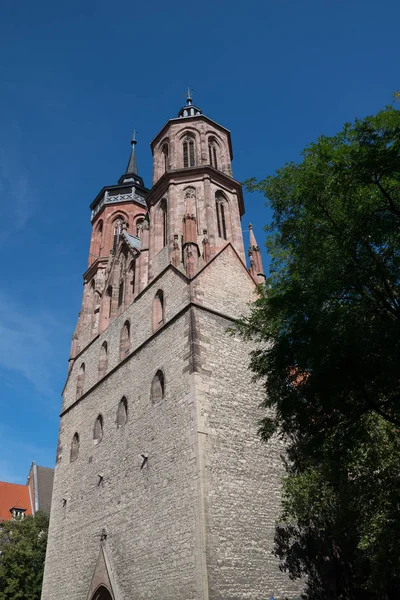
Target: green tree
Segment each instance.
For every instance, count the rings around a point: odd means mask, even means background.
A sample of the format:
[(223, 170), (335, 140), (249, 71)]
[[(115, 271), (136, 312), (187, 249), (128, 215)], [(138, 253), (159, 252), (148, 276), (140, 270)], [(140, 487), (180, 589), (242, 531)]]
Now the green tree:
[(266, 244), (272, 260), (270, 275), (248, 317), (241, 320), (237, 326), (243, 335), (257, 340), (259, 349), (251, 356), (251, 368), (266, 384), (266, 414), (259, 433), (267, 440), (273, 433), (284, 437), (287, 444), (287, 475), (284, 485), (284, 511), (276, 535), (276, 551), (284, 568), (295, 578), (306, 575), (306, 597), (310, 599), (392, 599), (400, 597), (400, 156), (400, 112), (390, 107), (376, 115), (348, 124), (334, 137), (322, 137), (305, 149), (300, 164), (289, 163), (265, 180), (247, 182), (247, 189), (264, 192), (273, 215)]
[(48, 524), (48, 517), (45, 513), (39, 512), (34, 517), (30, 516), (12, 521), (6, 521), (0, 524), (0, 600), (40, 600), (47, 540)]

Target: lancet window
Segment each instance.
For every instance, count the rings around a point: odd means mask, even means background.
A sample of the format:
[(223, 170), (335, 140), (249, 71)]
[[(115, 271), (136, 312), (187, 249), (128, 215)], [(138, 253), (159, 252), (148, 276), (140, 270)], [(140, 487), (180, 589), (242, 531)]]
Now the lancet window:
[(221, 192), (217, 192), (216, 197), (216, 210), (217, 218), (218, 236), (223, 239), (227, 241), (226, 213), (227, 209), (227, 204), (225, 196)]
[(209, 138), (208, 146), (209, 154), (209, 161), (210, 165), (217, 169), (218, 169), (217, 148), (217, 144), (214, 138)]
[(183, 142), (183, 164), (184, 168), (191, 167), (195, 166), (195, 142), (194, 137), (187, 135)]
[(119, 427), (123, 426), (127, 422), (128, 414), (128, 408), (127, 401), (126, 397), (123, 397), (120, 401), (118, 406), (116, 419), (117, 427)]
[(167, 203), (165, 199), (164, 198), (161, 202), (160, 206), (161, 214), (161, 223), (162, 231), (161, 229), (162, 241), (162, 247), (165, 247), (167, 244), (168, 234), (167, 230), (168, 222), (167, 207)]
[(106, 340), (102, 345), (100, 351), (98, 369), (98, 378), (100, 379), (106, 375), (108, 364), (108, 346)]
[(95, 444), (97, 444), (102, 440), (103, 436), (103, 418), (101, 414), (99, 414), (95, 422), (93, 432), (93, 439)]
[(114, 221), (113, 234), (113, 250), (115, 254), (117, 248), (120, 236), (122, 232), (122, 228), (123, 222), (122, 218), (119, 218)]
[(80, 442), (79, 438), (79, 434), (76, 432), (73, 437), (72, 439), (70, 453), (70, 462), (74, 462), (77, 458), (79, 453), (79, 446)]
[(130, 347), (130, 322), (126, 321), (123, 326), (122, 331), (121, 329), (120, 344), (120, 360), (122, 360), (126, 356), (129, 351)]
[(151, 400), (153, 403), (163, 399), (165, 394), (165, 381), (163, 372), (160, 370), (158, 370), (153, 379), (151, 386)]
[(162, 148), (163, 164), (164, 171), (165, 173), (168, 169), (169, 148), (169, 147), (167, 143), (165, 143)]
[(162, 290), (158, 290), (158, 291), (153, 300), (153, 331), (155, 331), (164, 324), (164, 296)]
[(82, 363), (79, 370), (77, 378), (76, 397), (78, 399), (82, 396), (84, 388), (85, 374), (85, 365), (86, 364)]

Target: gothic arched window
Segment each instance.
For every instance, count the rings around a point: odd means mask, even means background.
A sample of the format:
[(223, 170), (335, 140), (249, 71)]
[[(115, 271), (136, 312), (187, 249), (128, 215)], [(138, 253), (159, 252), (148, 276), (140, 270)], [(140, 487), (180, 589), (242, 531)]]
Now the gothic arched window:
[(164, 324), (164, 296), (162, 290), (158, 290), (158, 291), (153, 300), (153, 331), (155, 331)]
[(98, 369), (98, 378), (100, 379), (104, 377), (107, 371), (108, 361), (108, 346), (106, 340), (102, 345), (100, 351)]
[(209, 154), (209, 159), (210, 165), (217, 169), (218, 169), (217, 150), (217, 143), (215, 139), (216, 138), (209, 138), (208, 144)]
[(116, 419), (117, 427), (119, 427), (123, 426), (127, 422), (128, 414), (128, 408), (127, 401), (126, 397), (123, 397), (120, 401), (118, 406)]
[(70, 453), (70, 462), (72, 462), (76, 460), (78, 456), (79, 452), (79, 435), (76, 431), (72, 439)]
[(122, 218), (118, 218), (114, 221), (113, 228), (113, 250), (115, 254), (117, 248), (120, 236), (122, 232), (122, 228), (123, 222)]
[(184, 168), (191, 167), (195, 166), (195, 141), (193, 136), (187, 135), (183, 142), (183, 164)]
[(136, 266), (135, 260), (132, 260), (129, 267), (127, 275), (127, 282), (128, 298), (127, 302), (131, 301), (133, 299), (135, 291), (135, 279), (136, 275), (135, 270), (135, 264)]
[(141, 237), (142, 225), (144, 221), (144, 217), (142, 216), (140, 217), (138, 217), (135, 222), (135, 227), (136, 237)]
[(227, 204), (225, 196), (220, 192), (216, 192), (216, 208), (217, 218), (218, 234), (221, 239), (227, 240), (226, 216), (226, 212)]
[(84, 388), (85, 372), (85, 365), (86, 364), (82, 363), (79, 370), (77, 378), (76, 397), (78, 399), (82, 396)]
[(165, 247), (167, 244), (168, 234), (167, 230), (168, 226), (167, 203), (165, 199), (163, 199), (160, 204), (161, 218), (161, 225), (162, 229), (161, 233), (162, 237), (162, 247)]
[(103, 435), (103, 418), (101, 414), (99, 414), (95, 422), (93, 432), (93, 439), (95, 444), (97, 444), (102, 441)]
[(120, 360), (122, 360), (126, 356), (129, 351), (130, 347), (130, 322), (126, 321), (123, 326), (122, 331), (121, 329), (120, 344)]
[(101, 219), (97, 224), (96, 226), (94, 235), (93, 254), (92, 258), (95, 259), (99, 258), (101, 254), (102, 245), (103, 229), (103, 222)]
[(165, 394), (165, 381), (163, 372), (159, 369), (152, 380), (151, 389), (151, 400), (153, 403), (163, 399)]
[(168, 163), (169, 151), (169, 147), (167, 143), (165, 143), (162, 148), (163, 161), (163, 165), (164, 171), (165, 173), (168, 169)]

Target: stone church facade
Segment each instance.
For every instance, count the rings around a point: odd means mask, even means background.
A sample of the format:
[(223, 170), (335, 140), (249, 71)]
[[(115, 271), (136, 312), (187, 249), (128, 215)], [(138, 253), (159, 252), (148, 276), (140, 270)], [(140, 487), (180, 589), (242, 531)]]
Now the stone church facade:
[(263, 280), (260, 251), (250, 229), (250, 269), (246, 267), (241, 221), (244, 210), (241, 186), (231, 175), (232, 148), (229, 131), (201, 113), (189, 96), (185, 107), (163, 127), (151, 144), (154, 163), (152, 189), (146, 189), (137, 169), (134, 138), (128, 168), (117, 184), (103, 188), (92, 203), (92, 232), (88, 268), (85, 273), (82, 308), (73, 337), (67, 382), (64, 389), (42, 600), (254, 600), (295, 596), (296, 586), (282, 573), (272, 553), (275, 523), (280, 511), (281, 445), (275, 440), (266, 446), (257, 438), (258, 407), (265, 390), (253, 382), (248, 367), (250, 346), (226, 331), (255, 297), (255, 285)]

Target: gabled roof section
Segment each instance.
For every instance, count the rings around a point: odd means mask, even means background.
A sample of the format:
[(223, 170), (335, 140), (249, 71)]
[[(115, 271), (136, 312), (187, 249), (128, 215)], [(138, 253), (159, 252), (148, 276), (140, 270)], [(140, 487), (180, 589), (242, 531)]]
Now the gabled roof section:
[(25, 510), (25, 515), (32, 515), (32, 509), (28, 486), (4, 482), (0, 482), (0, 520), (11, 520), (12, 516), (10, 511), (12, 508)]

